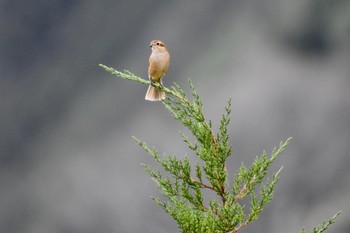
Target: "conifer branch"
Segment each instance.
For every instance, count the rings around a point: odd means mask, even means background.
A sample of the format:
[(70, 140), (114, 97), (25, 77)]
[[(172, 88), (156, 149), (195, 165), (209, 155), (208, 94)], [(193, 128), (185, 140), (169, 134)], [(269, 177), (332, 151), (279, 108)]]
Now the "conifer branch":
[[(336, 218), (341, 214), (341, 211), (337, 212), (336, 214), (326, 221), (325, 221), (321, 224), (316, 227), (313, 228), (312, 233), (321, 233), (328, 229), (329, 226), (334, 223)], [(305, 229), (303, 229), (302, 228), (301, 233), (306, 233)]]
[(180, 100), (188, 103), (189, 104), (187, 99), (182, 95), (182, 93), (177, 92), (175, 88), (169, 89), (158, 83), (143, 79), (133, 74), (129, 71), (128, 70), (124, 70), (124, 72), (119, 71), (114, 69), (114, 68), (101, 64), (98, 65), (103, 68), (108, 72), (120, 78), (124, 79), (138, 82), (142, 84), (145, 84), (152, 85), (165, 92), (174, 96)]
[[(110, 67), (100, 64), (105, 70), (120, 78), (154, 86), (167, 94), (163, 104), (173, 117), (188, 129), (193, 137), (193, 141), (180, 131), (180, 136), (202, 165), (196, 164), (194, 170), (187, 156), (182, 159), (168, 155), (159, 156), (158, 151), (154, 149), (150, 149), (147, 144), (134, 137), (139, 146), (154, 158), (169, 176), (165, 177), (159, 170), (155, 170), (148, 165), (143, 164), (145, 169), (161, 190), (167, 201), (155, 197), (151, 198), (175, 219), (181, 232), (192, 233), (236, 233), (253, 221), (257, 220), (263, 209), (272, 199), (274, 190), (279, 178), (282, 167), (276, 172), (271, 177), (266, 179), (270, 166), (285, 149), (291, 139), (281, 142), (278, 148), (274, 148), (269, 156), (263, 150), (261, 156), (257, 157), (249, 168), (242, 164), (233, 180), (230, 188), (230, 182), (226, 168), (226, 162), (232, 151), (229, 141), (228, 126), (230, 122), (231, 104), (230, 98), (225, 108), (225, 112), (222, 116), (218, 133), (214, 133), (211, 121), (206, 119), (202, 109), (203, 105), (199, 96), (191, 81), (187, 81), (190, 87), (193, 100), (189, 100), (180, 86), (175, 83), (169, 88), (165, 87), (158, 83), (154, 83), (139, 77), (126, 70), (122, 72)], [(331, 218), (313, 229), (312, 233), (323, 233), (341, 212), (339, 212)], [(217, 195), (217, 199), (210, 199), (206, 202), (202, 194), (204, 189), (211, 191)], [(304, 228), (300, 233), (305, 233)]]

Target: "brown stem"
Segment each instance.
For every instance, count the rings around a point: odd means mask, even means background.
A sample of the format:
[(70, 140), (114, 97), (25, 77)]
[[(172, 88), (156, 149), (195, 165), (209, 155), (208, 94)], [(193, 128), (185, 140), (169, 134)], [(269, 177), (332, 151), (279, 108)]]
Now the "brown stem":
[(205, 184), (199, 181), (192, 179), (191, 180), (192, 182), (197, 184), (204, 188), (210, 189), (211, 190), (216, 191), (213, 187)]

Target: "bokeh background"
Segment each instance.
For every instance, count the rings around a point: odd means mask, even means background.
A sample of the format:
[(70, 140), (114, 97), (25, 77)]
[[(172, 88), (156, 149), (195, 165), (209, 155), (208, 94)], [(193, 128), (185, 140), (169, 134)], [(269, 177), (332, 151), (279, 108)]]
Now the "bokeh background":
[(145, 163), (157, 166), (147, 154), (138, 147), (131, 137), (136, 136), (163, 152), (182, 156), (189, 152), (179, 136), (179, 130), (187, 132), (178, 122), (174, 121), (161, 103), (145, 102), (144, 97), (147, 87), (133, 82), (118, 79), (98, 67), (99, 62), (121, 70), (126, 69), (146, 79), (149, 53), (149, 42), (153, 39), (160, 39), (166, 42), (172, 57), (170, 68), (164, 80), (165, 86), (177, 82), (188, 92), (187, 79), (191, 78), (203, 100), (205, 113), (213, 122), (216, 129), (227, 100), (232, 97), (232, 115), (230, 131), (233, 154), (228, 166), (232, 173), (243, 163), (249, 165), (265, 148), (268, 152), (281, 141), (293, 136), (292, 142), (273, 166), (273, 171), (284, 166), (274, 199), (265, 209), (259, 220), (245, 228), (242, 232), (299, 232), (302, 226), (309, 230), (342, 209), (342, 214), (328, 232), (350, 232), (350, 226), (350, 42), (350, 2), (345, 0), (313, 0), (291, 1), (286, 0), (182, 1), (88, 0), (84, 1), (2, 0), (0, 6), (0, 232), (34, 233), (145, 232), (178, 232), (176, 223), (148, 197), (161, 195), (140, 164)]

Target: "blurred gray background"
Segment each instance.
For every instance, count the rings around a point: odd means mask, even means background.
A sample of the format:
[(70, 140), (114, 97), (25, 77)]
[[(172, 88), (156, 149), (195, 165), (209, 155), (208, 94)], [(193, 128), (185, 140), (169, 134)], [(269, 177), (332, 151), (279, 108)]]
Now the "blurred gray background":
[(34, 233), (59, 232), (71, 233), (108, 232), (133, 233), (178, 232), (176, 224), (149, 196), (159, 196), (160, 192), (139, 163), (146, 163), (158, 167), (147, 154), (138, 147), (131, 137), (136, 136), (162, 152), (183, 156), (186, 152), (195, 159), (179, 136), (179, 131), (189, 132), (170, 116), (161, 103), (145, 102), (144, 97), (147, 87), (133, 82), (118, 79), (98, 67), (99, 62), (120, 70), (127, 69), (146, 79), (149, 53), (149, 41), (159, 38), (167, 43), (172, 58), (170, 68), (164, 80), (166, 87), (176, 81), (188, 92), (187, 79), (191, 78), (203, 100), (205, 113), (212, 120), (216, 130), (228, 98), (232, 97), (232, 116), (230, 130), (233, 153), (227, 165), (232, 174), (242, 163), (248, 165), (265, 149), (269, 151), (282, 140), (294, 137), (287, 149), (275, 163), (271, 170), (284, 166), (274, 199), (265, 209), (259, 220), (245, 228), (242, 232), (298, 232), (303, 227), (309, 230), (342, 209), (342, 214), (327, 232), (350, 232), (350, 178), (350, 2), (339, 0), (314, 0), (292, 1), (284, 0), (204, 1), (114, 1), (110, 0), (92, 1), (2, 0), (0, 6), (0, 232)]

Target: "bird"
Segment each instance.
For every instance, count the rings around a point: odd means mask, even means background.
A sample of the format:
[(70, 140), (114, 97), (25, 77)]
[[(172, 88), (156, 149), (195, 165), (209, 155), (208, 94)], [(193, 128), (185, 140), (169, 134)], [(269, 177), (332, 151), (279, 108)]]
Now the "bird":
[(151, 40), (150, 47), (152, 51), (149, 58), (148, 77), (151, 82), (146, 93), (145, 99), (149, 101), (160, 101), (165, 99), (165, 93), (152, 85), (153, 82), (162, 84), (162, 78), (168, 70), (170, 62), (170, 55), (166, 46), (165, 43), (159, 40)]

